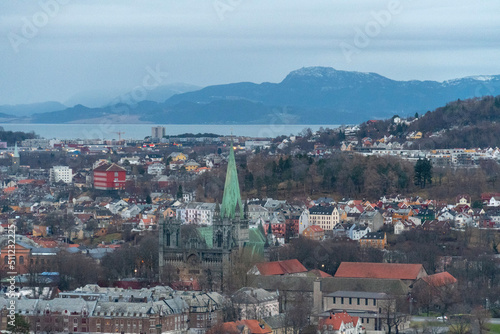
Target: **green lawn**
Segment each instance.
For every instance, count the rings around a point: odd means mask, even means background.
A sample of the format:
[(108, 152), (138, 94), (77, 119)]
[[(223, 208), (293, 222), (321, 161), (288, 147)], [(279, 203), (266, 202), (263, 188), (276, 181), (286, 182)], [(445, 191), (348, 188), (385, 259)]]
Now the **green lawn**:
[(490, 332), (491, 333), (500, 333), (500, 324), (489, 324)]
[(109, 243), (113, 241), (114, 240), (121, 240), (121, 234), (119, 233), (111, 233), (113, 234), (108, 234), (102, 237), (94, 238), (92, 241), (92, 245), (96, 245), (99, 244), (104, 241), (105, 243)]

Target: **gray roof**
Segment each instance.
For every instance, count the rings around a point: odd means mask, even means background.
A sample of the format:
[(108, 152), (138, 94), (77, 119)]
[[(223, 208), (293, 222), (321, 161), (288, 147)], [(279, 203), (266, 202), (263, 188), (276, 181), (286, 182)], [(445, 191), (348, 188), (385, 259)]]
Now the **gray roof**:
[(34, 255), (55, 255), (61, 250), (58, 248), (32, 248), (31, 250), (31, 254)]
[(330, 297), (338, 297), (357, 298), (361, 298), (380, 299), (387, 299), (388, 295), (385, 293), (370, 292), (354, 291), (335, 291), (337, 292), (330, 293), (325, 296)]
[[(94, 315), (100, 315), (118, 317), (149, 317), (150, 314), (154, 313), (153, 304), (149, 303), (141, 303), (119, 302), (112, 302), (98, 301), (94, 311)], [(66, 300), (72, 300), (71, 298)]]
[[(329, 293), (337, 291), (357, 291), (383, 293), (398, 295), (406, 295), (409, 289), (401, 280), (391, 279), (352, 278), (328, 277), (321, 280), (321, 290), (325, 293)], [(249, 277), (249, 285), (252, 286), (262, 288), (269, 291), (274, 291), (278, 290), (313, 292), (313, 282), (317, 279), (314, 277), (285, 276), (259, 276)]]
[(393, 279), (384, 279), (362, 278), (350, 278), (332, 277), (330, 278), (324, 278), (321, 283), (323, 292), (328, 293), (338, 291), (358, 291), (367, 292), (384, 293), (396, 295), (406, 295), (409, 289), (401, 280)]
[(285, 327), (286, 321), (286, 319), (285, 314), (282, 313), (277, 315), (263, 318), (264, 322), (274, 330), (275, 329), (277, 329)]
[(234, 303), (239, 304), (258, 304), (270, 301), (277, 300), (277, 297), (275, 293), (271, 293), (261, 288), (256, 288), (244, 287), (239, 290), (233, 294), (232, 299)]
[(192, 312), (198, 313), (203, 312), (207, 312), (209, 308), (213, 311), (222, 308), (223, 300), (223, 296), (216, 292), (205, 292), (187, 291), (183, 292), (177, 290), (175, 295), (185, 301), (189, 305), (191, 313)]
[(309, 213), (313, 215), (331, 215), (335, 208), (334, 206), (326, 206), (328, 207), (320, 206), (314, 206), (310, 208), (309, 209)]
[(48, 309), (52, 312), (65, 313), (70, 313), (74, 312), (79, 313), (85, 310), (91, 314), (96, 304), (96, 301), (86, 301), (80, 298), (56, 298), (51, 300), (39, 300), (37, 307), (37, 311), (43, 311)]

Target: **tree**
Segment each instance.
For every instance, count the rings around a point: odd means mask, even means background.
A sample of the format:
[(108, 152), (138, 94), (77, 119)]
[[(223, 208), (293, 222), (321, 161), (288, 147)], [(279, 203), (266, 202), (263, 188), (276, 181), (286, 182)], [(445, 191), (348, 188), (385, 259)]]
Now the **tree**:
[(398, 334), (400, 329), (403, 329), (405, 323), (408, 322), (410, 316), (407, 310), (407, 304), (406, 296), (388, 296), (390, 297), (381, 303), (381, 310), (380, 314), (383, 325), (384, 323), (387, 327), (387, 333), (391, 334), (393, 327), (395, 330), (396, 334)]
[(162, 267), (161, 278), (161, 282), (166, 285), (168, 285), (174, 282), (179, 280), (179, 276), (177, 268), (171, 264), (167, 263)]
[(430, 161), (431, 160), (425, 159), (427, 158), (421, 159), (419, 158), (416, 163), (414, 169), (415, 174), (414, 175), (414, 179), (415, 185), (422, 187), (420, 188), (425, 188), (427, 184), (431, 184), (432, 182), (432, 165)]
[(29, 333), (30, 327), (30, 325), (28, 321), (21, 315), (16, 313), (14, 321), (14, 325), (12, 326), (10, 322), (8, 323), (7, 330), (15, 334), (25, 334)]
[(491, 315), (489, 311), (484, 309), (482, 306), (477, 306), (479, 307), (474, 308), (471, 313), (472, 319), (474, 326), (476, 326), (477, 330), (478, 333), (481, 334), (489, 332), (489, 329), (488, 324), (491, 317)]
[(179, 200), (183, 198), (183, 190), (182, 185), (179, 185), (178, 190), (176, 194), (176, 198)]

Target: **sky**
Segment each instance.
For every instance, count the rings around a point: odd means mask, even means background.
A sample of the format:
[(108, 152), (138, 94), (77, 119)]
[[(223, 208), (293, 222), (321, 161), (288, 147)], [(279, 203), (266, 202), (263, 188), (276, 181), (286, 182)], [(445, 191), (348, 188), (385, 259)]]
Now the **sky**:
[(0, 105), (53, 101), (64, 102), (83, 92), (106, 94), (135, 90), (139, 96), (142, 88), (179, 82), (203, 86), (236, 82), (280, 82), (290, 71), (309, 66), (325, 66), (348, 71), (374, 72), (395, 80), (447, 80), (466, 76), (500, 74), (500, 0), (463, 1), (459, 0), (251, 0), (102, 0), (18, 0), (0, 2)]

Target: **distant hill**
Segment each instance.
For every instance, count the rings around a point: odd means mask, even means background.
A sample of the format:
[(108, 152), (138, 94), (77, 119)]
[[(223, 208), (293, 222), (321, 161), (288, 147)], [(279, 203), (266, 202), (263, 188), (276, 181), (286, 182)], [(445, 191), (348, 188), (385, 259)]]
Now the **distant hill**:
[[(34, 103), (30, 104), (8, 105), (0, 105), (0, 113), (5, 114), (9, 114), (5, 118), (20, 117), (29, 116), (35, 113), (41, 113), (54, 111), (63, 110), (67, 108), (66, 106), (58, 102), (48, 101), (50, 102)], [(4, 119), (4, 115), (0, 116)]]
[(456, 127), (460, 127), (477, 125), (481, 125), (485, 123), (494, 123), (500, 121), (500, 96), (495, 97), (489, 96), (471, 99), (459, 100), (448, 103), (446, 106), (438, 108), (435, 111), (427, 113), (411, 124), (409, 130), (416, 130), (424, 132), (433, 132), (450, 129)]
[(373, 139), (379, 139), (385, 136), (394, 135), (401, 142), (405, 142), (408, 134), (418, 132), (422, 132), (424, 138), (413, 141), (423, 149), (446, 148), (477, 148), (500, 147), (500, 137), (496, 134), (500, 133), (500, 96), (483, 96), (485, 97), (454, 101), (427, 113), (412, 121), (408, 126), (401, 122), (397, 124), (391, 119), (382, 120), (375, 122), (365, 122), (361, 126), (358, 138), (367, 136)]
[[(309, 67), (291, 72), (282, 82), (257, 84), (248, 82), (211, 86), (199, 90), (174, 95), (161, 103), (161, 93), (157, 96), (152, 92), (147, 96), (156, 97), (156, 101), (143, 101), (129, 107), (109, 107), (86, 109), (82, 106), (77, 106), (55, 113), (35, 115), (30, 121), (37, 123), (51, 123), (76, 122), (90, 120), (97, 122), (112, 115), (119, 115), (119, 108), (128, 116), (134, 116), (135, 121), (178, 124), (193, 124), (208, 123), (212, 124), (245, 123), (264, 124), (269, 122), (278, 123), (313, 124), (349, 124), (358, 123), (371, 119), (384, 119), (396, 114), (403, 116), (412, 115), (417, 112), (421, 114), (444, 105), (450, 101), (489, 94), (493, 91), (500, 91), (500, 76), (486, 76), (470, 77), (442, 82), (428, 81), (395, 81), (374, 73), (366, 73), (342, 71), (324, 67)], [(128, 117), (121, 117), (122, 122)]]
[[(408, 131), (421, 131), (425, 137), (417, 142), (424, 148), (447, 148), (451, 147), (464, 148), (477, 148), (500, 147), (500, 138), (498, 135), (500, 132), (500, 96), (495, 97), (487, 96), (486, 97), (455, 101), (424, 115), (410, 125)], [(437, 132), (440, 135), (430, 137), (429, 134)]]
[[(130, 96), (127, 91), (122, 91), (115, 89), (111, 90), (93, 90), (80, 92), (70, 97), (65, 103), (67, 106), (84, 105), (90, 108), (99, 108), (118, 103), (126, 103), (130, 100)], [(171, 83), (173, 84), (162, 85), (150, 90), (146, 90), (145, 100), (157, 102), (163, 102), (174, 95), (201, 89), (201, 87), (183, 83)], [(56, 111), (55, 109), (49, 111)]]

